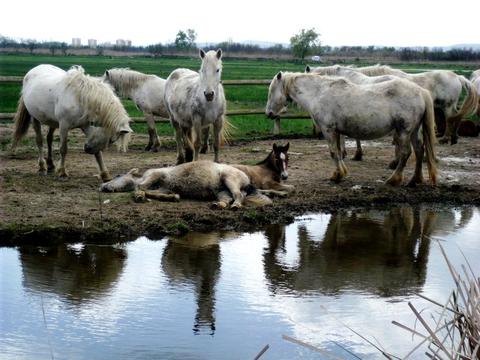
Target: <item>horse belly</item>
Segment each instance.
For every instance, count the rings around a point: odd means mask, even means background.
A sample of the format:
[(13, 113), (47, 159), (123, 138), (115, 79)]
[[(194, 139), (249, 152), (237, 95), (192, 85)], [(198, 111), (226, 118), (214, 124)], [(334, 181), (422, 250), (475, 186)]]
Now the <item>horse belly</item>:
[(347, 118), (338, 125), (338, 130), (340, 133), (359, 140), (369, 140), (379, 138), (389, 134), (392, 130), (392, 120), (384, 115), (380, 115), (370, 114), (370, 116), (363, 117)]
[(24, 102), (27, 109), (31, 116), (42, 123), (48, 124), (52, 123), (54, 124), (58, 122), (55, 119), (55, 106), (56, 100), (54, 94), (53, 86), (51, 84), (34, 82), (35, 83), (27, 83), (23, 88), (22, 93)]

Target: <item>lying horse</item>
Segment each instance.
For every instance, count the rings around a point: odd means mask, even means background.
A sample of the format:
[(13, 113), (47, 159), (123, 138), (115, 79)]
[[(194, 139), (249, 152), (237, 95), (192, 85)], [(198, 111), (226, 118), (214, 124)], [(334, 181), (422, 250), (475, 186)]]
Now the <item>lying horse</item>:
[(191, 162), (171, 167), (149, 169), (139, 176), (137, 168), (130, 170), (126, 175), (120, 176), (107, 183), (102, 184), (100, 190), (104, 192), (120, 192), (137, 191), (144, 192), (146, 197), (169, 201), (178, 201), (181, 197), (202, 200), (217, 200), (213, 205), (219, 208), (225, 208), (231, 203), (230, 208), (235, 209), (240, 208), (247, 200), (259, 206), (271, 204), (271, 200), (267, 197), (258, 193), (247, 175), (239, 169), (229, 165), (216, 163), (211, 161), (202, 160), (195, 162)]
[(277, 146), (274, 142), (272, 151), (269, 154), (264, 160), (253, 166), (236, 164), (232, 166), (244, 172), (249, 178), (252, 184), (262, 193), (268, 195), (274, 195), (285, 196), (293, 191), (295, 186), (283, 184), (280, 181), (288, 179), (288, 156), (289, 142), (284, 146)]
[[(270, 83), (266, 113), (269, 118), (278, 118), (287, 105), (287, 99), (291, 99), (311, 114), (317, 127), (321, 129), (328, 143), (336, 168), (331, 178), (332, 181), (339, 182), (348, 173), (342, 157), (341, 135), (345, 135), (357, 139), (373, 139), (383, 137), (393, 131), (395, 142), (399, 152), (399, 162), (394, 172), (386, 182), (391, 185), (399, 186), (403, 179), (403, 171), (411, 152), (410, 142), (415, 150), (416, 159), (415, 172), (408, 185), (423, 183), (422, 164), (424, 149), (427, 155), (427, 164), (432, 184), (436, 184), (434, 116), (433, 102), (429, 92), (409, 81), (400, 78), (375, 84), (357, 85), (344, 78), (298, 73), (285, 73), (279, 72)], [(423, 141), (417, 135), (422, 125)]]
[[(43, 175), (55, 170), (52, 153), (52, 145), (54, 132), (58, 127), (60, 131), (60, 153), (61, 157), (57, 172), (60, 177), (66, 177), (65, 160), (67, 152), (67, 138), (69, 130), (79, 128), (84, 132), (87, 138), (84, 147), (85, 153), (94, 154), (99, 167), (102, 180), (109, 181), (111, 177), (103, 161), (102, 152), (110, 143), (120, 140), (121, 146), (125, 148), (129, 138), (127, 134), (133, 132), (129, 126), (129, 118), (123, 106), (112, 90), (110, 86), (96, 79), (84, 74), (84, 69), (78, 66), (73, 67), (67, 72), (55, 66), (43, 64), (32, 69), (24, 76), (22, 91), (14, 121), (15, 125), (12, 148), (14, 152), (19, 140), (27, 133), (31, 121), (36, 134), (36, 141), (38, 152), (39, 173)], [(49, 126), (47, 137), (48, 153), (46, 164), (43, 153), (43, 138), (41, 130), (41, 124)], [(92, 126), (95, 122), (98, 126)]]

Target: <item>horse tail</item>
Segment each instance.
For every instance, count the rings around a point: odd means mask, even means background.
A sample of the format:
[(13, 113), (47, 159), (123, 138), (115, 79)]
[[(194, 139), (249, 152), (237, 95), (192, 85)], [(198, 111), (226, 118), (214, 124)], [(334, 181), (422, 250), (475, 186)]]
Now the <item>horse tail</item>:
[(18, 104), (16, 113), (14, 119), (14, 129), (12, 145), (12, 151), (15, 151), (18, 143), (28, 131), (31, 121), (31, 116), (28, 111), (25, 105), (23, 97), (21, 95)]
[(422, 89), (422, 93), (425, 104), (425, 112), (422, 119), (422, 126), (423, 140), (430, 180), (432, 185), (436, 185), (437, 183), (436, 155), (434, 145), (436, 141), (435, 128), (435, 119), (433, 101), (428, 91)]
[(224, 115), (223, 120), (223, 124), (222, 129), (220, 135), (220, 143), (221, 145), (228, 144), (229, 142), (232, 138), (232, 133), (237, 129)]
[(476, 111), (479, 104), (479, 96), (475, 88), (472, 83), (463, 76), (458, 75), (458, 77), (462, 85), (462, 89), (466, 91), (467, 94), (460, 109), (458, 109), (454, 117), (461, 121), (464, 115), (474, 114)]

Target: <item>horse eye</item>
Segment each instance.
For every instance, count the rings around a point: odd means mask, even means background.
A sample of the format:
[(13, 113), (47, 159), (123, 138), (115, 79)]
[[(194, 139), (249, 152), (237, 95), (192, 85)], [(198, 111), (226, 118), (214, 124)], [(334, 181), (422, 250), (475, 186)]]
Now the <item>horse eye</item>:
[(220, 69), (217, 69), (216, 72), (219, 73)]

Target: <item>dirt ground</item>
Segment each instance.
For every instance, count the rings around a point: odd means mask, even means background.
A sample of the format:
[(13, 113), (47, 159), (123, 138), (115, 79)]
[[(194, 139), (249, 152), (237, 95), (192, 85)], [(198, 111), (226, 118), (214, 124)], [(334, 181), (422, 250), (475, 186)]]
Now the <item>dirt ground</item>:
[[(458, 145), (437, 145), (439, 176), (439, 185), (435, 187), (424, 185), (413, 188), (388, 186), (383, 183), (392, 172), (386, 167), (393, 155), (393, 147), (389, 138), (364, 143), (364, 160), (358, 163), (349, 159), (345, 161), (350, 173), (342, 183), (336, 184), (329, 181), (333, 166), (324, 140), (310, 139), (290, 139), (289, 183), (296, 187), (296, 192), (287, 198), (275, 199), (273, 205), (262, 209), (246, 207), (237, 211), (210, 209), (209, 202), (182, 199), (179, 203), (164, 203), (156, 201), (135, 204), (130, 193), (98, 193), (99, 181), (94, 157), (82, 152), (83, 138), (78, 132), (70, 140), (66, 166), (70, 176), (67, 180), (58, 179), (55, 175), (37, 176), (37, 159), (32, 140), (20, 146), (15, 156), (6, 151), (0, 152), (0, 245), (12, 245), (20, 243), (51, 243), (63, 241), (83, 241), (108, 242), (134, 238), (140, 235), (155, 237), (192, 230), (202, 231), (217, 230), (250, 230), (262, 224), (291, 222), (296, 215), (321, 211), (334, 212), (338, 209), (352, 207), (386, 207), (401, 203), (415, 204), (420, 203), (459, 205), (469, 204), (480, 205), (480, 138), (460, 138)], [(105, 153), (105, 163), (113, 175), (122, 174), (134, 167), (142, 169), (174, 165), (176, 153), (171, 145), (157, 153), (151, 153), (141, 150), (146, 142), (146, 135), (135, 135), (129, 151), (124, 154), (111, 149)], [(284, 144), (285, 139), (232, 144), (221, 149), (221, 162), (254, 164), (266, 157), (274, 141)], [(11, 133), (11, 128), (2, 125), (0, 136), (3, 143)], [(413, 155), (406, 169), (406, 179), (413, 173)], [(353, 155), (354, 142), (347, 141), (348, 158)], [(212, 153), (201, 156), (208, 159), (214, 158)], [(427, 173), (424, 165), (425, 178)]]

